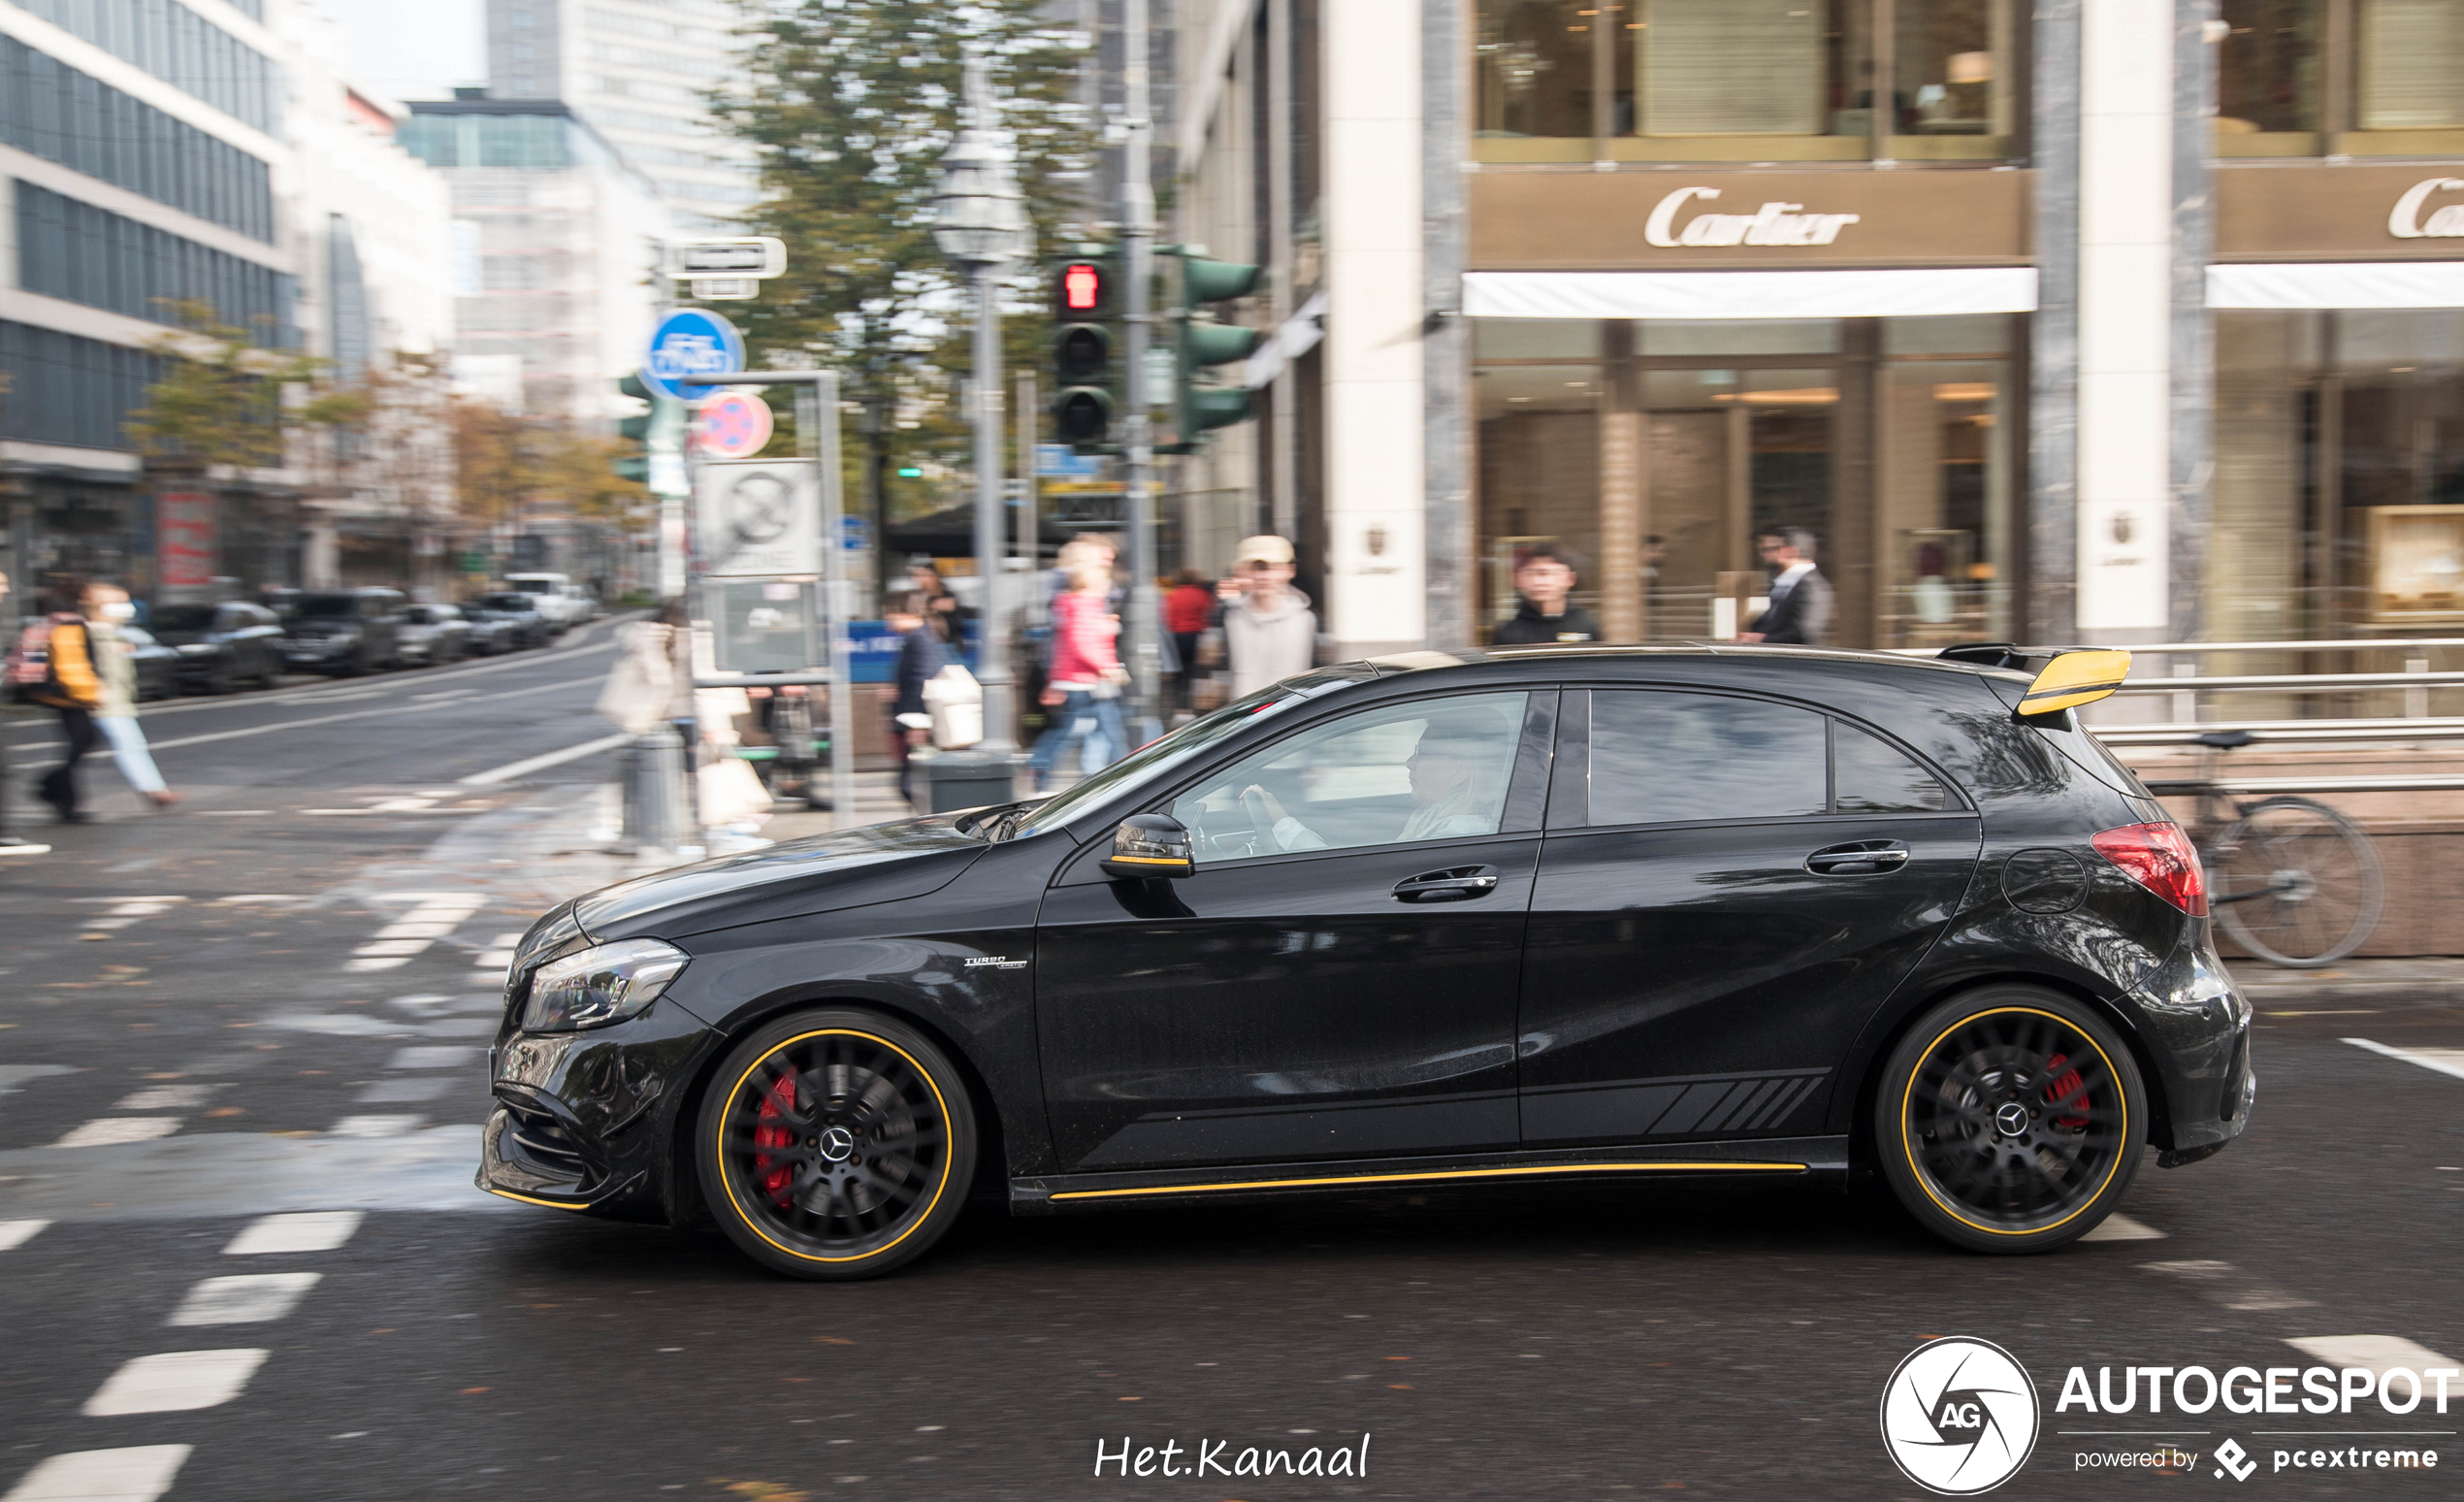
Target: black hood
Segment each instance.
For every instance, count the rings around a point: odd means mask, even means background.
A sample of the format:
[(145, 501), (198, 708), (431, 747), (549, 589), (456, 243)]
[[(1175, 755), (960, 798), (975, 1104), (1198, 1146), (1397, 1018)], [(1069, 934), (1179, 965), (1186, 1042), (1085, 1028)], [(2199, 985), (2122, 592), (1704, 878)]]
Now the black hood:
[(611, 885), (576, 899), (570, 916), (595, 943), (634, 936), (675, 938), (697, 932), (924, 896), (949, 883), (988, 848), (982, 840), (957, 829), (956, 814), (873, 826), (790, 841), (744, 854), (719, 858)]

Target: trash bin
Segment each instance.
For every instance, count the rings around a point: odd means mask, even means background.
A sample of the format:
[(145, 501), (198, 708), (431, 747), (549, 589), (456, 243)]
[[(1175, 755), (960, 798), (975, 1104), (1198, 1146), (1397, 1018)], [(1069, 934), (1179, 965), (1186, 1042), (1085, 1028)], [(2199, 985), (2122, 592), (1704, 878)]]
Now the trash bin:
[(968, 750), (937, 752), (928, 758), (921, 754), (911, 756), (912, 774), (920, 773), (926, 779), (928, 811), (938, 813), (1012, 801), (1016, 799), (1015, 786), (1016, 759)]

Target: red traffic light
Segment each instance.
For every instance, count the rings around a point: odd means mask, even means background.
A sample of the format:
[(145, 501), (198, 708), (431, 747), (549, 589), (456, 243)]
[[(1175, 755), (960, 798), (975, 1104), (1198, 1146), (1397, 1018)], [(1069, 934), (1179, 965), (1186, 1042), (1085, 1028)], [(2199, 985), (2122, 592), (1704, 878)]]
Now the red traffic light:
[(1062, 307), (1065, 311), (1083, 313), (1099, 311), (1103, 307), (1105, 299), (1103, 269), (1094, 263), (1082, 261), (1067, 264), (1063, 270), (1060, 282)]

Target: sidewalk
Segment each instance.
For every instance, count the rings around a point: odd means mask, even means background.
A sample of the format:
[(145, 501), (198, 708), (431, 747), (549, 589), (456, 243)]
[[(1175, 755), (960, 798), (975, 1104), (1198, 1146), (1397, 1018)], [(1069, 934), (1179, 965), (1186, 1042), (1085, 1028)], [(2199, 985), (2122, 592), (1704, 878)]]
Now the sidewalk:
[(2262, 1012), (2318, 1002), (2372, 1001), (2383, 1004), (2447, 1005), (2464, 1003), (2464, 959), (2434, 958), (2351, 959), (2319, 970), (2285, 970), (2252, 961), (2231, 962), (2227, 967), (2244, 995)]

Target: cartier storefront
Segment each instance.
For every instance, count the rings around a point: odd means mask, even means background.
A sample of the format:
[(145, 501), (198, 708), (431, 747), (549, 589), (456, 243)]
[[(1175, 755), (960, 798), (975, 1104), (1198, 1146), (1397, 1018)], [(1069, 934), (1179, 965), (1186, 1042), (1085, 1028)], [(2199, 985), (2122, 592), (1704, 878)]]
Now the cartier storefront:
[(1512, 613), (1511, 559), (1520, 547), (1551, 540), (1584, 560), (1577, 595), (1612, 640), (1696, 639), (1733, 635), (1761, 588), (1753, 539), (1771, 527), (1811, 529), (1839, 604), (1832, 644), (1921, 647), (2009, 636), (2025, 557), (2026, 343), (2036, 284), (2029, 257), (2030, 173), (2020, 170), (1746, 170), (1687, 167), (1575, 172), (1484, 167), (1473, 176), (1466, 311), (1472, 316), (1483, 620)]

